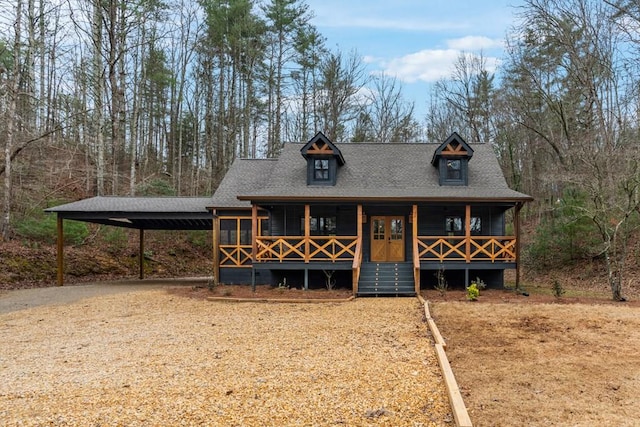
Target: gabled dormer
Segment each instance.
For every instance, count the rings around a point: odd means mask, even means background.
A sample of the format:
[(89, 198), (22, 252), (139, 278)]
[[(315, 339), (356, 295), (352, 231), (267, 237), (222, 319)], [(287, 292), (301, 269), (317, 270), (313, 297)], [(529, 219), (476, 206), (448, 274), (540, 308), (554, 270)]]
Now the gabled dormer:
[(473, 155), (473, 149), (455, 132), (435, 150), (431, 163), (439, 170), (439, 185), (465, 186), (468, 185), (468, 164)]
[(332, 186), (336, 185), (338, 167), (344, 165), (345, 161), (339, 149), (322, 133), (318, 132), (313, 138), (302, 147), (301, 151), (302, 155), (307, 161), (307, 185), (325, 185)]

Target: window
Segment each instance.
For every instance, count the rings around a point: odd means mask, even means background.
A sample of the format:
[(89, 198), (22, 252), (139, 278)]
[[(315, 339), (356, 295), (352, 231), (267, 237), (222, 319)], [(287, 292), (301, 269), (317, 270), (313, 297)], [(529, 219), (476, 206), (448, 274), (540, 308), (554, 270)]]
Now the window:
[(314, 179), (317, 180), (325, 181), (329, 180), (329, 160), (325, 159), (314, 160)]
[[(460, 216), (448, 216), (445, 220), (445, 228), (446, 232), (460, 232), (464, 230), (464, 218)], [(471, 217), (470, 222), (470, 229), (471, 233), (481, 233), (482, 230), (481, 225), (481, 217)]]
[(454, 216), (448, 216), (450, 217), (446, 217), (445, 224), (445, 228), (447, 232), (458, 232), (462, 231), (463, 227), (463, 222), (462, 217), (458, 216), (452, 217)]
[[(310, 219), (310, 233), (317, 235), (336, 235), (336, 224), (337, 224), (335, 216), (329, 217), (315, 217), (311, 216)], [(300, 229), (302, 235), (304, 232), (304, 217), (302, 217)]]
[(481, 224), (481, 218), (479, 217), (471, 217), (470, 225), (471, 231), (471, 233), (479, 233), (482, 231)]
[(446, 180), (462, 180), (461, 165), (461, 159), (455, 160), (446, 160)]

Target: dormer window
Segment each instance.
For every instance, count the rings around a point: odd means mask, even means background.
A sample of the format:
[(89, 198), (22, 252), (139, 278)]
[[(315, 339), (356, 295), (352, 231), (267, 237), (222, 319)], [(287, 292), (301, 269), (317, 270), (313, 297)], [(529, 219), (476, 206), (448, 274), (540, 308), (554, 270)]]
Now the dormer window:
[(328, 181), (330, 177), (329, 170), (329, 159), (315, 159), (314, 162), (314, 179), (318, 181)]
[(462, 180), (461, 167), (461, 160), (459, 159), (446, 160), (446, 180), (449, 181)]
[(337, 180), (338, 168), (346, 163), (339, 149), (319, 131), (301, 150), (301, 154), (307, 160), (307, 185), (317, 185), (332, 186), (336, 185)]
[(468, 185), (468, 165), (469, 161), (473, 155), (473, 150), (455, 131), (450, 137), (435, 150), (431, 163), (438, 168), (440, 185), (464, 186)]

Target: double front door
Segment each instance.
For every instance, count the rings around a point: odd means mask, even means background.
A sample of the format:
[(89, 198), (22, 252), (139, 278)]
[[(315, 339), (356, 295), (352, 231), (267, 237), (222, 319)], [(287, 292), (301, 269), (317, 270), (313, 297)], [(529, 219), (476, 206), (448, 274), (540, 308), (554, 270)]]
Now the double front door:
[(372, 216), (371, 241), (371, 261), (386, 262), (404, 262), (404, 250), (405, 246), (404, 241), (405, 229), (403, 216)]

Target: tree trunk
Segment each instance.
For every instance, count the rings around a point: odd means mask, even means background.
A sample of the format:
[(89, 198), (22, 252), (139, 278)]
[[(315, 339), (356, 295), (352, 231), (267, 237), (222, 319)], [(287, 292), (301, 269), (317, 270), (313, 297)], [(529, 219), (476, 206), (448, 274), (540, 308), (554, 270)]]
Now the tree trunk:
[(11, 205), (12, 195), (12, 146), (13, 148), (17, 128), (16, 124), (17, 120), (17, 105), (21, 59), (20, 53), (21, 47), (22, 0), (17, 0), (16, 9), (16, 19), (14, 25), (14, 40), (13, 51), (14, 53), (13, 66), (8, 86), (8, 91), (9, 101), (7, 107), (6, 139), (4, 152), (5, 160), (3, 211), (2, 220), (0, 224), (0, 231), (3, 241), (8, 241), (10, 237)]

